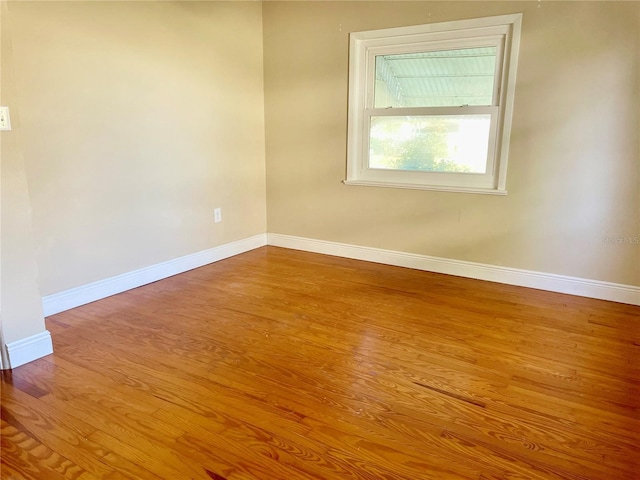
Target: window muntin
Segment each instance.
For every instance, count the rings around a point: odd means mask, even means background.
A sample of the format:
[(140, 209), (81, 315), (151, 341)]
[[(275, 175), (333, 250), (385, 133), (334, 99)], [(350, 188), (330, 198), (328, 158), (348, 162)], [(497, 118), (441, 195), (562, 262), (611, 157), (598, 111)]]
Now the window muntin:
[(351, 43), (347, 184), (405, 187), (506, 194), (506, 167), (521, 14), (357, 33), (352, 34)]

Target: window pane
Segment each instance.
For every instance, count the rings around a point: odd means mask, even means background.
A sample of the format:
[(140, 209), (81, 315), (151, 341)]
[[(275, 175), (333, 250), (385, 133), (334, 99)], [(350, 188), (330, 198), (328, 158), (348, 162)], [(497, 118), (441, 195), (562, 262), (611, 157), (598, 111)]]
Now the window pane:
[(491, 117), (488, 113), (472, 115), (408, 116), (372, 116), (370, 126), (370, 145), (369, 168), (416, 171), (445, 172), (486, 173)]
[(375, 108), (397, 107), (425, 107), (470, 105), (477, 106), (486, 106), (493, 105), (493, 97), (497, 47), (482, 47), (406, 54), (384, 55), (376, 56), (375, 73), (374, 104)]

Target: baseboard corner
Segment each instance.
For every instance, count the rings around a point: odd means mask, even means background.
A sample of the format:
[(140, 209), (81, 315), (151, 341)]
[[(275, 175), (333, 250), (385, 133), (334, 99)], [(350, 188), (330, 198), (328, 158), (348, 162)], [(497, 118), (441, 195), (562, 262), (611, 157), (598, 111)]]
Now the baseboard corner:
[(10, 364), (3, 367), (12, 369), (41, 358), (53, 353), (53, 345), (50, 333), (48, 330), (42, 332), (25, 338), (20, 340), (9, 343), (5, 346), (9, 363)]

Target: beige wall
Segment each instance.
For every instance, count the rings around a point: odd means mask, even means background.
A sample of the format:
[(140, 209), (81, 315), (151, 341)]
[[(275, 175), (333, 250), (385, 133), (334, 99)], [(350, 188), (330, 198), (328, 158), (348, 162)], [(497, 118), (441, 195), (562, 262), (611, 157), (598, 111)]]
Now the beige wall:
[[(264, 27), (268, 232), (277, 233), (634, 285), (640, 285), (640, 245), (603, 243), (604, 237), (636, 237), (640, 235), (639, 120), (640, 2), (517, 2), (270, 2), (263, 4)], [(511, 13), (524, 13), (506, 197), (384, 188), (346, 186), (340, 183), (345, 178), (348, 54), (348, 32)]]
[[(251, 2), (10, 2), (9, 7), (24, 147), (25, 169), (29, 188), (42, 295), (47, 295), (265, 232), (266, 227), (261, 3)], [(213, 224), (213, 208), (223, 207), (223, 223)]]
[(13, 131), (0, 131), (0, 246), (0, 345), (2, 364), (5, 368), (9, 366), (4, 345), (43, 332), (45, 327), (37, 279), (37, 267), (35, 259), (30, 204), (20, 130), (20, 113), (17, 101), (12, 58), (13, 56), (7, 20), (6, 2), (0, 3), (0, 54), (2, 61), (0, 73), (0, 105), (10, 106)]

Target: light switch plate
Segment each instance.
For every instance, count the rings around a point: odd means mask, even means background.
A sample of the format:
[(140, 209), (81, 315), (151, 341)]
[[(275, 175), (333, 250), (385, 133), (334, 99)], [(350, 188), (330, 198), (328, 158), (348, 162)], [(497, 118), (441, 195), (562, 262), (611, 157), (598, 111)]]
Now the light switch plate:
[(0, 106), (0, 131), (7, 131), (11, 130), (10, 118), (9, 111), (9, 107), (7, 106)]

